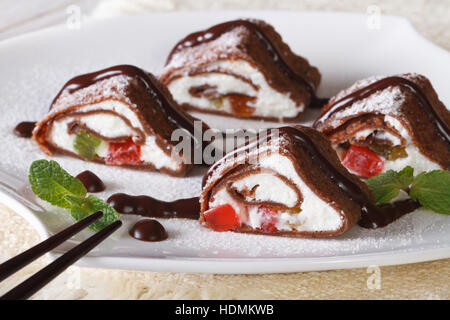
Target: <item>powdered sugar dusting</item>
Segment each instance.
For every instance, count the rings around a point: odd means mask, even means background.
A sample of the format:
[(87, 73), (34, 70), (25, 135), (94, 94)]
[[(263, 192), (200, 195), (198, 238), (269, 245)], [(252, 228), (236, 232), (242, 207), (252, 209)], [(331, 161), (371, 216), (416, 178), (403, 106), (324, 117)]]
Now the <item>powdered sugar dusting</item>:
[(150, 244), (137, 241), (128, 237), (128, 229), (137, 221), (137, 217), (124, 217), (125, 227), (108, 243), (102, 244), (100, 248), (92, 254), (97, 255), (127, 256), (131, 247), (137, 257), (169, 257), (230, 258), (297, 258), (338, 256), (373, 253), (380, 253), (388, 251), (407, 252), (421, 246), (426, 247), (439, 247), (442, 243), (436, 242), (436, 238), (442, 238), (449, 229), (446, 217), (442, 215), (429, 213), (421, 209), (413, 213), (403, 217), (394, 223), (384, 228), (372, 230), (365, 229), (357, 226), (341, 236), (327, 239), (310, 239), (290, 238), (228, 232), (216, 232), (201, 226), (195, 221), (180, 219), (159, 219), (169, 234), (169, 239), (163, 242)]
[(211, 41), (200, 44), (194, 47), (187, 48), (174, 54), (165, 68), (165, 70), (176, 69), (189, 65), (190, 68), (196, 66), (200, 62), (219, 60), (225, 59), (234, 54), (243, 54), (238, 48), (238, 45), (242, 43), (243, 39), (247, 36), (249, 31), (244, 26), (238, 26), (227, 32), (224, 33), (215, 39)]
[[(322, 121), (328, 121), (328, 125), (335, 128), (343, 124), (350, 118), (354, 117), (355, 115), (369, 113), (382, 114), (400, 118), (408, 125), (407, 120), (402, 115), (402, 106), (405, 100), (405, 92), (399, 85), (394, 85), (375, 92), (366, 98), (357, 101), (348, 107), (331, 115), (330, 118), (326, 119), (322, 117)], [(348, 88), (341, 91), (330, 100), (330, 103), (334, 103), (358, 90), (368, 86), (386, 77), (384, 76), (373, 76), (356, 82)], [(417, 82), (421, 76), (415, 73), (399, 74), (398, 77), (402, 77), (414, 82)]]
[(100, 97), (105, 100), (117, 100), (122, 101), (132, 107), (136, 107), (127, 96), (126, 89), (129, 85), (131, 77), (124, 75), (118, 75), (97, 82), (87, 87), (78, 90), (72, 93), (65, 91), (63, 92), (55, 103), (49, 115), (60, 112), (61, 111), (68, 107), (88, 105), (94, 103), (99, 100)]
[[(342, 236), (329, 239), (298, 239), (234, 233), (230, 232), (218, 233), (202, 227), (198, 222), (179, 219), (166, 220), (159, 219), (169, 233), (169, 239), (159, 243), (147, 243), (134, 240), (128, 234), (128, 229), (140, 217), (122, 216), (125, 224), (115, 235), (90, 254), (98, 256), (128, 256), (152, 258), (171, 258), (175, 257), (202, 258), (249, 258), (284, 257), (299, 258), (349, 255), (357, 254), (407, 251), (419, 247), (441, 247), (446, 245), (450, 228), (450, 220), (447, 216), (435, 214), (422, 210), (418, 210), (384, 228), (376, 230), (366, 230), (357, 226)], [(18, 69), (14, 78), (0, 78), (0, 106), (2, 113), (0, 120), (0, 142), (2, 146), (1, 169), (22, 178), (25, 183), (29, 165), (34, 160), (45, 158), (56, 160), (73, 175), (85, 170), (91, 170), (105, 182), (108, 189), (97, 195), (104, 199), (115, 192), (125, 192), (136, 195), (145, 194), (165, 200), (198, 196), (201, 190), (201, 180), (206, 168), (197, 167), (185, 178), (176, 178), (155, 172), (146, 172), (114, 167), (109, 167), (60, 155), (51, 158), (42, 153), (34, 141), (16, 137), (11, 132), (17, 123), (27, 120), (38, 120), (45, 116), (53, 98), (67, 80), (77, 74), (99, 70), (100, 65), (78, 64), (74, 61), (67, 61), (66, 64), (52, 68), (37, 64), (28, 69)], [(66, 211), (44, 204), (51, 212), (41, 215), (49, 229), (56, 231), (73, 222)], [(87, 230), (77, 240), (92, 235)], [(255, 125), (259, 122), (248, 122)]]
[(335, 113), (331, 118), (330, 125), (334, 127), (338, 127), (351, 117), (357, 114), (369, 113), (384, 114), (388, 114), (392, 116), (400, 116), (400, 109), (405, 99), (403, 92), (399, 87), (390, 87), (383, 90), (378, 91), (366, 98), (355, 102), (349, 107), (345, 108), (341, 111)]
[[(237, 164), (242, 164), (249, 159), (259, 154), (272, 152), (276, 153), (280, 151), (280, 148), (286, 147), (287, 142), (283, 136), (280, 136), (275, 139), (271, 139), (270, 141), (262, 139), (259, 145), (255, 142), (252, 143), (247, 146), (239, 148), (232, 153), (227, 154), (224, 158), (215, 164), (214, 170), (210, 171), (210, 174), (207, 179), (205, 185), (206, 189), (209, 185), (209, 184), (213, 183), (221, 178), (224, 174), (229, 169)], [(203, 195), (202, 193), (200, 201), (203, 202), (204, 200)]]

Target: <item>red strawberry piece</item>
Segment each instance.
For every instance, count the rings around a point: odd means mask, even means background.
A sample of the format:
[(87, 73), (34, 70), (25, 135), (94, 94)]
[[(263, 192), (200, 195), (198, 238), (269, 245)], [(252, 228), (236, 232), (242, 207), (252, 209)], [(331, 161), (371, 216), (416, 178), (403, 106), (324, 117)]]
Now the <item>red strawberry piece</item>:
[(142, 163), (141, 159), (141, 149), (140, 145), (135, 144), (131, 137), (124, 142), (114, 143), (110, 143), (107, 156), (105, 160), (106, 164), (111, 165), (137, 165)]
[(238, 215), (234, 209), (230, 204), (226, 204), (211, 209), (203, 213), (203, 216), (208, 227), (216, 231), (221, 232), (226, 231), (233, 230), (241, 226), (240, 219)]
[(367, 148), (361, 146), (351, 145), (345, 154), (342, 162), (345, 167), (350, 170), (363, 177), (368, 178), (376, 176), (382, 172), (384, 165), (384, 161), (376, 154)]

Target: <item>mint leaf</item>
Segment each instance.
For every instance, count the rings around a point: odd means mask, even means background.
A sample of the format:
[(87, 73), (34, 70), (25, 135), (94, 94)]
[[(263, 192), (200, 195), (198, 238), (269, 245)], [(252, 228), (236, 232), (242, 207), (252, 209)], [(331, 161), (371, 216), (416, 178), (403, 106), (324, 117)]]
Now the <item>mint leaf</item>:
[(428, 172), (424, 172), (418, 175), (412, 184), (410, 192), (410, 195), (412, 199), (417, 201), (427, 209), (431, 210), (438, 213), (450, 214), (450, 171), (444, 170), (435, 170)]
[(96, 154), (96, 148), (100, 145), (102, 141), (100, 138), (93, 136), (89, 133), (84, 131), (81, 131), (77, 133), (74, 144), (74, 148), (80, 156), (87, 160), (93, 160)]
[(82, 200), (86, 195), (87, 192), (84, 186), (80, 181), (69, 174), (54, 161), (38, 160), (32, 163), (29, 170), (29, 181), (33, 192), (41, 199), (59, 207), (66, 208), (71, 208), (74, 202)]
[(450, 214), (450, 171), (444, 170), (436, 170), (428, 172), (422, 172), (414, 179), (414, 171), (412, 167), (408, 166), (398, 172), (391, 170), (365, 181), (372, 191), (377, 205), (388, 203), (397, 196), (400, 190), (406, 190), (412, 199), (419, 202), (425, 208), (438, 213)]
[(89, 215), (99, 211), (103, 211), (103, 217), (88, 227), (94, 231), (99, 231), (113, 222), (119, 219), (117, 212), (109, 204), (98, 198), (90, 194), (85, 200), (81, 206), (76, 206), (71, 209), (71, 214), (74, 219), (78, 221), (83, 219)]
[(385, 204), (383, 203), (388, 203), (397, 196), (401, 188), (400, 187), (397, 177), (398, 173), (392, 170), (390, 170), (384, 173), (366, 180), (366, 183), (372, 191), (376, 205)]
[(411, 166), (407, 166), (401, 170), (397, 175), (398, 182), (400, 186), (401, 189), (405, 190), (409, 189), (409, 186), (413, 183), (414, 177), (414, 170)]
[(71, 207), (78, 206), (82, 206), (84, 201), (84, 198), (76, 197), (71, 195), (67, 195), (63, 197), (65, 198), (64, 199), (71, 204)]
[(90, 194), (86, 199), (87, 191), (83, 184), (77, 179), (73, 177), (62, 168), (55, 161), (37, 160), (31, 164), (29, 172), (29, 181), (33, 192), (40, 198), (56, 206), (67, 209), (71, 209), (71, 215), (76, 221), (80, 221), (89, 215), (99, 211), (103, 211), (103, 217), (99, 220), (92, 224), (89, 228), (95, 231), (99, 231), (113, 222), (119, 219), (117, 212), (106, 202)]
[(414, 181), (413, 171), (413, 167), (407, 166), (399, 172), (392, 170), (388, 170), (388, 171), (370, 179), (366, 180), (366, 183), (372, 191), (375, 199), (375, 204), (378, 205), (388, 203), (397, 196), (400, 190), (408, 190), (410, 185)]

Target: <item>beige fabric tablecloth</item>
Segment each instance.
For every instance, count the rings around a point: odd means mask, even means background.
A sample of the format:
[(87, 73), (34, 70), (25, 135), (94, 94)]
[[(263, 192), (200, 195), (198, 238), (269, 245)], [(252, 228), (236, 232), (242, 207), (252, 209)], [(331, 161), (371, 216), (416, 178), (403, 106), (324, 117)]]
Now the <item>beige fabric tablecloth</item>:
[[(430, 262), (387, 267), (376, 270), (357, 269), (286, 274), (252, 275), (206, 275), (108, 270), (71, 267), (46, 287), (35, 295), (35, 299), (384, 299), (450, 299), (450, 259)], [(262, 9), (347, 11), (366, 12), (369, 5), (378, 5), (382, 13), (402, 15), (410, 19), (419, 32), (446, 49), (450, 51), (450, 0), (397, 0), (389, 1), (343, 0), (339, 1), (321, 0), (300, 1), (296, 0), (235, 0), (223, 1), (197, 0), (109, 0), (101, 3), (93, 15), (98, 17), (158, 10), (221, 9)], [(0, 262), (19, 253), (40, 241), (36, 231), (22, 218), (4, 206), (0, 204)], [(0, 295), (41, 268), (48, 262), (46, 258), (42, 258), (0, 284)]]

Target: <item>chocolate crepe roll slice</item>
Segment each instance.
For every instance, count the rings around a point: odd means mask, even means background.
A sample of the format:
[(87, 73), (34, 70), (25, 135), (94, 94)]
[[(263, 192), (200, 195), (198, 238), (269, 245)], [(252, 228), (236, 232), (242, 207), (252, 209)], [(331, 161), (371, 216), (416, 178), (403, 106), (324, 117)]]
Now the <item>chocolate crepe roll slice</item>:
[(235, 20), (216, 25), (206, 30), (190, 34), (175, 46), (169, 56), (163, 73), (160, 78), (169, 89), (178, 103), (183, 107), (203, 112), (220, 114), (243, 118), (255, 118), (275, 120), (294, 121), (300, 118), (307, 107), (316, 101), (315, 90), (319, 84), (321, 76), (317, 69), (309, 64), (307, 60), (293, 53), (287, 44), (283, 42), (281, 36), (267, 23), (257, 20)]
[(326, 237), (339, 235), (353, 227), (359, 221), (362, 206), (369, 204), (372, 196), (364, 183), (345, 169), (327, 140), (321, 133), (306, 127), (296, 126), (269, 130), (269, 133), (226, 155), (212, 166), (204, 177), (203, 188), (200, 198), (201, 213), (200, 222), (205, 226), (217, 231), (233, 231), (297, 237)]
[(320, 117), (316, 120), (314, 127), (326, 135), (340, 155), (344, 165), (354, 173), (365, 178), (375, 176), (390, 169), (400, 170), (409, 165), (415, 169), (415, 174), (425, 171), (436, 169), (450, 169), (450, 113), (438, 97), (429, 80), (421, 75), (411, 73), (388, 77), (374, 77), (357, 82), (349, 88), (338, 93), (323, 109)]
[(37, 125), (33, 133), (33, 138), (47, 154), (53, 155), (56, 151), (86, 160), (90, 160), (111, 165), (116, 165), (148, 170), (158, 170), (176, 176), (182, 176), (193, 166), (184, 159), (189, 155), (172, 154), (175, 142), (170, 141), (173, 131), (177, 129), (185, 129), (186, 134), (190, 135), (194, 133), (193, 118), (181, 111), (168, 90), (152, 75), (136, 67), (128, 65), (122, 65), (75, 77), (66, 84), (54, 100), (47, 115)]

